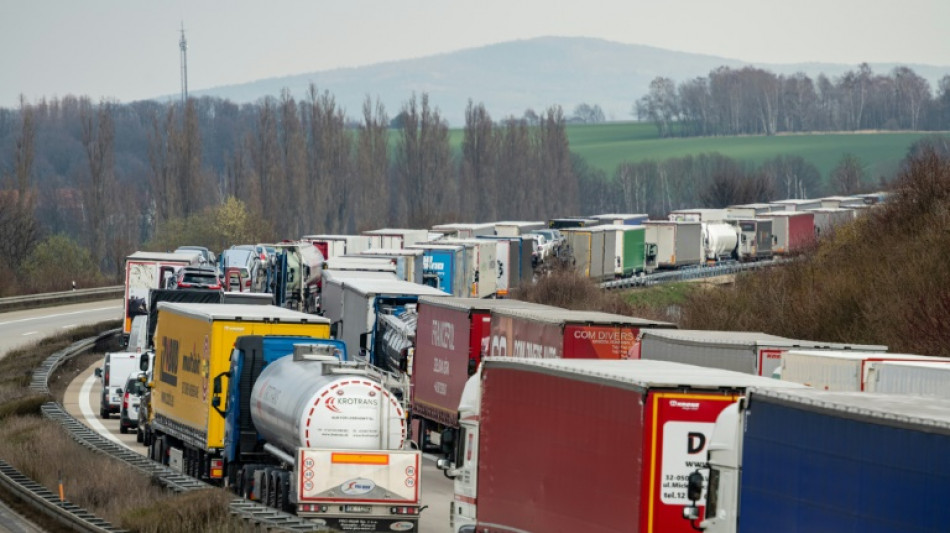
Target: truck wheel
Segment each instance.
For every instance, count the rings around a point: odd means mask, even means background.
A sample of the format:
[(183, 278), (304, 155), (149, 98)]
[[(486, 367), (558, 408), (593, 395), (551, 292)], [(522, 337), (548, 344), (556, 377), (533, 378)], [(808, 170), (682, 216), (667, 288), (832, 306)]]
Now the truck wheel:
[(127, 434), (128, 432), (128, 427), (120, 421), (120, 423), (119, 430), (121, 434)]
[(144, 439), (144, 437), (143, 432), (141, 428), (136, 428), (136, 441), (139, 443), (143, 443)]
[(105, 419), (109, 419), (110, 415), (109, 411), (105, 407), (101, 407), (100, 410), (100, 418)]

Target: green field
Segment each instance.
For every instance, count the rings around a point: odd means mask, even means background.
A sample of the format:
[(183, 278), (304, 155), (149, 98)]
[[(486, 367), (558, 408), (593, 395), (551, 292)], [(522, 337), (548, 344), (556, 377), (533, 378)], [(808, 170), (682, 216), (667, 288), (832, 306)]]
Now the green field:
[(826, 179), (845, 153), (852, 153), (862, 161), (868, 178), (875, 179), (882, 175), (891, 176), (913, 142), (929, 134), (911, 133), (801, 134), (770, 136), (700, 137), (659, 139), (653, 124), (626, 122), (594, 125), (570, 125), (567, 129), (571, 150), (586, 159), (588, 163), (612, 176), (619, 163), (652, 160), (661, 161), (665, 159), (716, 152), (728, 157), (758, 164), (777, 155), (797, 155), (814, 164)]

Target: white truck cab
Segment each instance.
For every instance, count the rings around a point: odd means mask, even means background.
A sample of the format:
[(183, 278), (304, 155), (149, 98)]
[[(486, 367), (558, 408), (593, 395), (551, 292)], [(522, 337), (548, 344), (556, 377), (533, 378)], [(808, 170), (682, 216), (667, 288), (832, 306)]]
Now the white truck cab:
[(474, 533), (477, 515), (477, 483), (480, 405), (480, 389), (481, 373), (480, 366), (478, 371), (468, 379), (462, 393), (459, 408), (459, 428), (446, 430), (446, 432), (455, 432), (452, 438), (443, 437), (443, 443), (454, 443), (454, 450), (445, 450), (449, 458), (438, 460), (438, 467), (443, 470), (446, 476), (454, 479), (454, 495), (450, 511), (450, 531), (454, 533)]
[[(694, 506), (684, 508), (684, 518), (692, 520), (695, 528), (710, 533), (736, 533), (738, 502), (738, 491), (740, 474), (741, 442), (741, 407), (744, 402), (741, 400), (725, 408), (718, 416), (707, 448), (709, 469), (707, 478), (705, 498), (699, 497), (698, 500), (705, 500), (705, 517), (698, 516), (699, 509)], [(693, 482), (700, 486), (702, 479), (698, 475), (696, 480), (690, 479), (691, 488), (699, 496), (702, 487), (693, 487)], [(698, 527), (694, 524), (699, 521)]]

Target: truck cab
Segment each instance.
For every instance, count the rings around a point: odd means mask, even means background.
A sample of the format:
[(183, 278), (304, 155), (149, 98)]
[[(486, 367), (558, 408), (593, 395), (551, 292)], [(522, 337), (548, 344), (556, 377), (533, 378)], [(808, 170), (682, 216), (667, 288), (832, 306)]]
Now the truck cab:
[[(707, 532), (720, 533), (736, 533), (738, 502), (738, 492), (740, 475), (741, 437), (741, 410), (743, 401), (741, 400), (724, 409), (717, 418), (707, 450), (708, 454), (709, 469), (705, 499), (705, 516), (699, 524), (699, 529)], [(684, 511), (684, 517), (690, 518), (689, 513)], [(697, 516), (698, 508), (694, 507)]]
[(454, 500), (451, 504), (450, 517), (450, 531), (454, 533), (474, 533), (477, 515), (477, 488), (481, 375), (480, 370), (467, 380), (462, 395), (459, 408), (459, 427), (445, 430), (442, 437), (443, 452), (446, 457), (438, 461), (437, 465), (447, 477), (454, 479)]

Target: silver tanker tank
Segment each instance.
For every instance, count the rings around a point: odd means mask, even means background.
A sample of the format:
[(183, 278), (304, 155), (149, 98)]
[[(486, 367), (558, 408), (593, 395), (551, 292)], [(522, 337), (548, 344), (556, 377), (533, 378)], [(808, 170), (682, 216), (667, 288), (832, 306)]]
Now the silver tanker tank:
[(733, 256), (738, 245), (738, 234), (735, 227), (727, 223), (717, 222), (702, 222), (703, 231), (704, 259), (715, 261)]
[(338, 362), (331, 357), (300, 354), (295, 351), (295, 355), (281, 358), (265, 367), (256, 381), (251, 394), (251, 414), (254, 425), (265, 440), (293, 457), (298, 448), (333, 448), (371, 450), (401, 450), (406, 442), (407, 430), (405, 412), (396, 397), (379, 382), (379, 373), (364, 366)]

